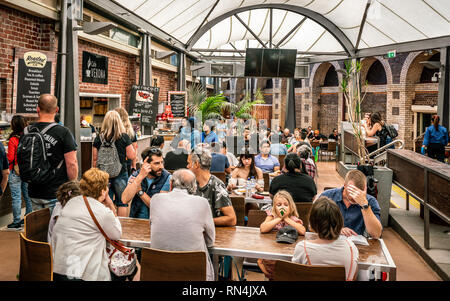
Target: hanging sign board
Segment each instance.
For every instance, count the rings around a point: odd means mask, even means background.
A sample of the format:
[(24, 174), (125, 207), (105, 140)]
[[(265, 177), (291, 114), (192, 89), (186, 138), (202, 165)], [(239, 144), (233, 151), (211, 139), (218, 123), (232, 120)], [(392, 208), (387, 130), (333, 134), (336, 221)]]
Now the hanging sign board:
[(49, 52), (32, 50), (28, 51), (22, 50), (17, 50), (16, 63), (16, 86), (15, 92), (16, 100), (16, 113), (36, 113), (39, 96), (46, 93), (51, 93), (52, 71), (52, 60), (54, 60), (54, 54)]
[(88, 52), (83, 51), (82, 64), (82, 82), (94, 83), (99, 84), (108, 84), (108, 57), (103, 56)]
[(158, 110), (159, 88), (157, 87), (143, 86), (137, 85), (133, 85), (131, 89), (130, 96), (130, 100), (129, 115), (137, 115), (141, 116), (141, 124), (155, 126), (156, 119), (156, 115)]
[(186, 115), (187, 99), (187, 95), (185, 91), (169, 91), (168, 94), (169, 105), (170, 105), (172, 111), (173, 117), (185, 117)]

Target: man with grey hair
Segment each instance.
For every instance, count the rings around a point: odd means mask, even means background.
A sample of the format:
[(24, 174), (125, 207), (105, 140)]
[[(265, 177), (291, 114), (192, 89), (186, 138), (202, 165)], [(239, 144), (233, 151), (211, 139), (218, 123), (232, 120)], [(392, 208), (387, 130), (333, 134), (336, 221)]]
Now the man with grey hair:
[(215, 228), (209, 204), (205, 198), (195, 195), (196, 191), (196, 181), (195, 176), (189, 169), (179, 169), (173, 173), (171, 180), (171, 192), (163, 194), (156, 194), (152, 199), (150, 206), (151, 238), (152, 248), (170, 251), (196, 251), (203, 250), (206, 254), (206, 268), (207, 266), (206, 280), (210, 281), (214, 281), (214, 272), (212, 263), (208, 252), (208, 248), (213, 246), (215, 239)]
[(208, 147), (204, 147), (200, 144), (193, 149), (188, 157), (188, 167), (195, 175), (197, 182), (197, 194), (207, 199), (209, 202), (214, 220), (214, 224), (217, 226), (236, 226), (236, 215), (224, 183), (219, 179), (210, 173), (212, 157), (210, 149)]

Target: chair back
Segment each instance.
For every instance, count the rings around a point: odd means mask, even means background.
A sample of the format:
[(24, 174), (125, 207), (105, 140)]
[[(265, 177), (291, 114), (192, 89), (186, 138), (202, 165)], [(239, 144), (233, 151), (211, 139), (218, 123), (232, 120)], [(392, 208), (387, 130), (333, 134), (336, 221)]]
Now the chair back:
[(264, 186), (264, 191), (269, 191), (270, 186), (269, 173), (265, 172), (264, 174), (263, 172)]
[(45, 242), (39, 242), (31, 240), (25, 237), (23, 233), (20, 233), (20, 257), (19, 280), (22, 281), (53, 281), (53, 272), (52, 249), (49, 243)]
[(206, 281), (206, 254), (202, 251), (166, 251), (147, 248), (143, 248), (142, 251), (140, 281)]
[(282, 260), (276, 260), (275, 265), (273, 279), (275, 281), (346, 281), (345, 266), (323, 266), (305, 265)]
[(230, 198), (235, 212), (237, 221), (236, 226), (244, 226), (245, 206), (245, 198), (242, 196), (231, 196)]
[(278, 159), (280, 164), (280, 170), (282, 170), (284, 166), (284, 160), (286, 156), (287, 155), (279, 155)]
[(320, 142), (318, 141), (310, 141), (311, 146), (314, 148), (317, 148), (315, 147), (320, 146)]
[(329, 140), (328, 142), (328, 146), (327, 150), (330, 152), (336, 152), (336, 150), (337, 142), (332, 140)]
[(210, 173), (218, 178), (226, 185), (226, 176), (225, 172), (212, 172)]
[(312, 202), (308, 202), (302, 203), (296, 202), (298, 203), (295, 203), (299, 216), (299, 217), (303, 222), (304, 227), (307, 229), (308, 229), (309, 223), (309, 213), (313, 204)]
[(260, 226), (265, 220), (267, 216), (267, 214), (265, 211), (259, 210), (249, 210), (248, 215), (248, 221), (247, 226), (250, 227), (260, 227)]
[(26, 215), (24, 219), (24, 229), (25, 237), (28, 239), (39, 242), (47, 242), (48, 228), (51, 216), (49, 208), (45, 208), (40, 210), (34, 211)]

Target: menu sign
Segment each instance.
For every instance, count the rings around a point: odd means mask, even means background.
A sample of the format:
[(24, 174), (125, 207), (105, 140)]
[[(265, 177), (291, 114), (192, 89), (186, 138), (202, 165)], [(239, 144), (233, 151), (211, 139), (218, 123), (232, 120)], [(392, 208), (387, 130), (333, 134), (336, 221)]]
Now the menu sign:
[(171, 107), (173, 117), (185, 117), (186, 115), (186, 92), (184, 91), (170, 91), (168, 92), (169, 98), (169, 104)]
[(133, 85), (131, 89), (130, 98), (130, 105), (129, 112), (131, 112), (131, 115), (141, 115), (141, 123), (145, 125), (155, 125), (156, 119), (156, 114), (158, 110), (159, 88), (157, 87), (143, 86), (137, 85)]
[(36, 113), (39, 96), (46, 93), (51, 93), (51, 84), (52, 62), (48, 60), (46, 54), (36, 51), (29, 51), (24, 53), (23, 58), (19, 57), (18, 64), (16, 102), (16, 113)]
[(82, 82), (94, 83), (101, 84), (108, 84), (108, 57), (103, 56), (88, 52), (84, 51), (83, 50), (82, 67)]

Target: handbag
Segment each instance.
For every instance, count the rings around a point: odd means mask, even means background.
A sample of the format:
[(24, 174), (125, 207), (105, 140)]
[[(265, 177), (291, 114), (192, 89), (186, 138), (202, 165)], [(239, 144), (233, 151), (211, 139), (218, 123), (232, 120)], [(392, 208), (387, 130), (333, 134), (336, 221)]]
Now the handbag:
[(84, 201), (89, 212), (94, 222), (108, 243), (106, 247), (106, 251), (108, 255), (109, 261), (109, 268), (112, 273), (117, 276), (127, 276), (132, 275), (136, 268), (136, 258), (135, 249), (131, 248), (126, 248), (121, 242), (112, 240), (107, 236), (100, 225), (95, 217), (87, 200), (86, 196), (83, 196)]

